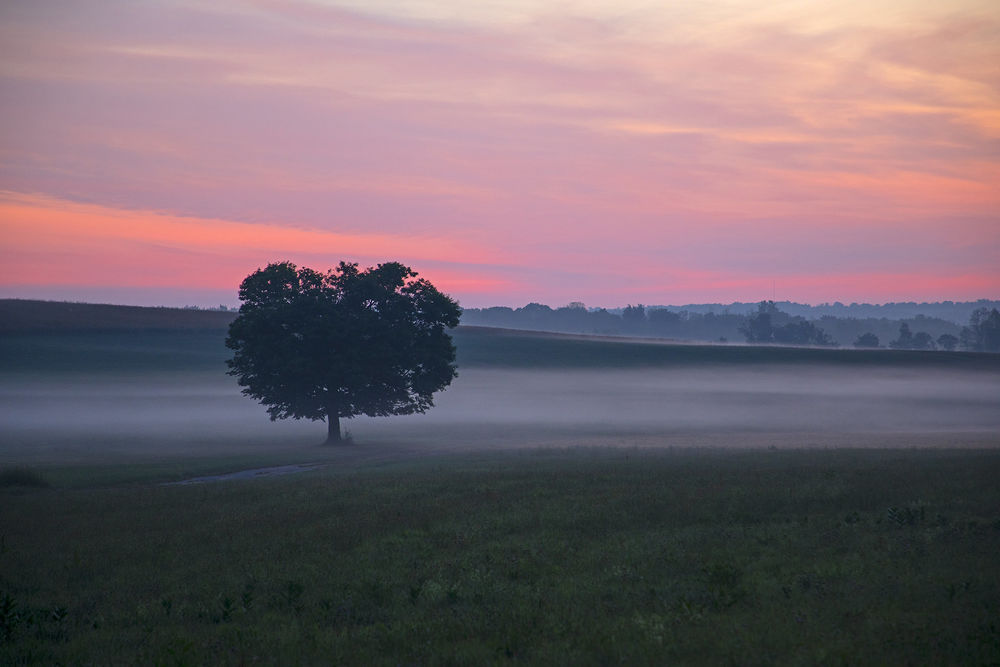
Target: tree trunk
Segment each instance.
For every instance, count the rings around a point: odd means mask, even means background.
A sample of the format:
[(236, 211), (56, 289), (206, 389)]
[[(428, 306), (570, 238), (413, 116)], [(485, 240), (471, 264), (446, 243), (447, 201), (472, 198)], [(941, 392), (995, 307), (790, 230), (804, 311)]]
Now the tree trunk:
[(339, 415), (334, 411), (328, 412), (326, 420), (328, 425), (328, 437), (325, 444), (338, 444), (341, 442), (340, 423)]

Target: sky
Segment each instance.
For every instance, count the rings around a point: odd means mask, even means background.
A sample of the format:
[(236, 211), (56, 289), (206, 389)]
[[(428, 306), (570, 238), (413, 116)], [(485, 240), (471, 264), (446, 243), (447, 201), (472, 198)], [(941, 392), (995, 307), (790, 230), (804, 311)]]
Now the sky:
[(962, 300), (1000, 297), (1000, 4), (993, 0), (750, 1), (524, 0), (469, 2), (434, 0), (178, 0), (28, 0), (0, 3), (0, 296), (154, 305), (235, 305), (241, 278), (270, 262), (289, 260), (321, 271), (348, 260), (364, 265), (402, 261), (467, 307), (581, 301), (591, 306), (781, 300), (810, 303)]

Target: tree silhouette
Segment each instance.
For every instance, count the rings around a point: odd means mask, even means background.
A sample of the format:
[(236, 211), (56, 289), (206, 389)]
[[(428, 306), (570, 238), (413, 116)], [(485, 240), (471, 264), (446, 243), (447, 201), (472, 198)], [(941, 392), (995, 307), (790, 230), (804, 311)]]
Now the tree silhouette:
[(749, 343), (769, 343), (773, 341), (773, 333), (772, 318), (780, 314), (773, 301), (761, 301), (758, 306), (758, 311), (755, 315), (749, 316), (745, 324), (741, 325), (739, 329)]
[(647, 313), (647, 320), (650, 328), (654, 335), (663, 336), (671, 335), (680, 324), (682, 319), (680, 315), (664, 308), (658, 309), (650, 309)]
[(900, 325), (899, 336), (896, 340), (890, 342), (888, 347), (895, 349), (910, 349), (913, 345), (913, 335), (908, 324), (904, 322)]
[(961, 332), (961, 338), (963, 346), (970, 350), (995, 352), (1000, 351), (1000, 311), (993, 309), (982, 308), (974, 310), (970, 318), (969, 325), (963, 328)]
[(646, 313), (645, 308), (642, 303), (635, 306), (629, 304), (623, 310), (621, 315), (624, 332), (635, 334), (642, 333), (646, 322)]
[(880, 343), (879, 338), (874, 333), (868, 332), (858, 336), (852, 345), (856, 348), (878, 348)]
[(911, 345), (912, 349), (921, 350), (931, 350), (935, 349), (935, 343), (933, 337), (926, 332), (921, 331), (914, 334)]
[(819, 327), (801, 317), (792, 317), (780, 311), (772, 301), (761, 301), (758, 306), (758, 312), (747, 319), (745, 324), (741, 325), (739, 329), (749, 343), (774, 343), (790, 345), (807, 345), (836, 346), (835, 341)]
[(959, 338), (953, 335), (945, 333), (939, 336), (937, 340), (937, 345), (944, 350), (951, 351), (955, 349), (959, 342)]
[(323, 273), (282, 261), (251, 273), (240, 285), (241, 312), (230, 326), (226, 344), (235, 354), (227, 364), (243, 389), (242, 393), (264, 404), (271, 419), (290, 418), (328, 421), (328, 444), (341, 440), (339, 419), (358, 415), (381, 416), (422, 413), (433, 405), (432, 394), (448, 385), (456, 375), (455, 349), (446, 330), (459, 324), (459, 305), (403, 264), (391, 262), (361, 271), (356, 264), (341, 262), (336, 269)]

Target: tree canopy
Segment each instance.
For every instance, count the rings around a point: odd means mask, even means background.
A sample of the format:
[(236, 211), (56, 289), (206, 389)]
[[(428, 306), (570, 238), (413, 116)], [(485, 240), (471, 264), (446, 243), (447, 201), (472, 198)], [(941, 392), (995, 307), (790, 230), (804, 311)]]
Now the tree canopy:
[(337, 268), (323, 273), (282, 261), (253, 272), (241, 284), (239, 294), (242, 303), (238, 316), (230, 326), (226, 346), (235, 352), (227, 371), (238, 379), (243, 394), (262, 402), (272, 420), (288, 418), (328, 421), (328, 441), (340, 440), (339, 419), (360, 415), (381, 416), (421, 413), (433, 406), (433, 393), (447, 387), (456, 376), (455, 349), (446, 329), (458, 326), (460, 306), (406, 266), (393, 261), (360, 271), (357, 264), (341, 262)]
[(853, 344), (855, 348), (878, 348), (880, 344), (879, 338), (874, 333), (866, 332), (866, 333), (859, 335), (856, 339)]

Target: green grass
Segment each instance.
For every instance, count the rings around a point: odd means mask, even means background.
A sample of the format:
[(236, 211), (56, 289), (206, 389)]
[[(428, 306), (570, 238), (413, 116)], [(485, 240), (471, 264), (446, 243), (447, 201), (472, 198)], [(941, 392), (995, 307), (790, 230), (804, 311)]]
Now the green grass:
[[(159, 456), (149, 455), (116, 460), (102, 452), (96, 452), (92, 462), (84, 464), (46, 463), (31, 469), (21, 468), (0, 468), (0, 486), (53, 486), (67, 491), (100, 487), (129, 486), (175, 482), (201, 476), (224, 474), (230, 472), (284, 465), (314, 463), (324, 464), (330, 453), (314, 444), (309, 447), (280, 450), (272, 448), (260, 453), (223, 453), (211, 452), (196, 458), (172, 453)], [(4, 483), (8, 475), (19, 479), (22, 471), (40, 482), (35, 484), (13, 482)]]
[(181, 487), (148, 484), (94, 488), (0, 489), (0, 664), (231, 664), (246, 663), (451, 664), (523, 662), (538, 664), (994, 664), (1000, 660), (1000, 488), (998, 451), (729, 451), (593, 449), (440, 456), (381, 465), (363, 464), (282, 478)]

